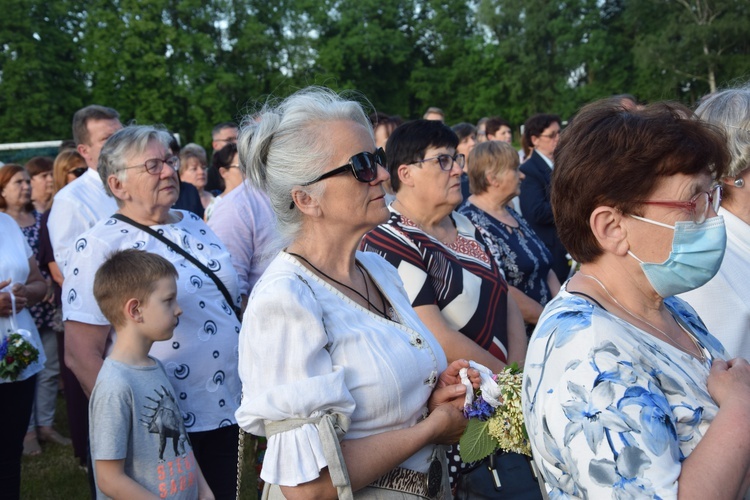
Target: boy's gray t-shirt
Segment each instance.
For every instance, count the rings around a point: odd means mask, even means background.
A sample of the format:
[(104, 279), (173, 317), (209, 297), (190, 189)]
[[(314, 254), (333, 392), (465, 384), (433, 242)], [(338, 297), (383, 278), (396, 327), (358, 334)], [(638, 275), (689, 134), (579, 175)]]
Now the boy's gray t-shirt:
[[(108, 359), (104, 361), (89, 402), (89, 429), (92, 460), (125, 460), (124, 471), (130, 477), (160, 498), (179, 499), (198, 499), (198, 482), (197, 465), (172, 387), (160, 362), (151, 357), (155, 363), (151, 366), (134, 366)], [(108, 498), (97, 486), (97, 499)]]

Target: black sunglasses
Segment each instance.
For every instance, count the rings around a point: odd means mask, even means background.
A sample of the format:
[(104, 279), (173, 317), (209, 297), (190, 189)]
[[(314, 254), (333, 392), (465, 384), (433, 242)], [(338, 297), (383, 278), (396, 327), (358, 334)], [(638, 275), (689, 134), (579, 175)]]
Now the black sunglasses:
[(302, 186), (307, 186), (351, 169), (351, 171), (356, 180), (366, 183), (372, 182), (377, 176), (377, 165), (385, 167), (386, 158), (385, 152), (382, 148), (378, 148), (375, 153), (365, 152), (358, 153), (350, 158), (347, 164), (332, 170), (307, 183), (302, 184)]
[[(350, 170), (357, 181), (365, 183), (371, 182), (377, 178), (377, 167), (379, 165), (385, 168), (386, 160), (385, 152), (381, 146), (373, 153), (365, 151), (352, 156), (347, 164), (336, 168), (307, 183), (301, 184), (303, 186), (308, 186), (330, 177), (337, 175), (346, 171)], [(294, 200), (290, 205), (290, 209), (294, 209)]]
[(77, 178), (81, 176), (85, 173), (88, 168), (89, 167), (80, 167), (72, 170), (68, 173), (72, 173)]

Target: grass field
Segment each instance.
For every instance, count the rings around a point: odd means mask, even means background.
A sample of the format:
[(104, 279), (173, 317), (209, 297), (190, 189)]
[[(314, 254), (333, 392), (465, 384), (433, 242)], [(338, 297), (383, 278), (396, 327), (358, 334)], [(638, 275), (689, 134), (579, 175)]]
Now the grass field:
[[(73, 455), (73, 447), (47, 443), (41, 443), (44, 452), (40, 455), (32, 457), (24, 456), (22, 464), (22, 475), (21, 498), (25, 500), (74, 500), (90, 498), (86, 471), (79, 467), (77, 459)], [(254, 468), (254, 440), (246, 436), (245, 441), (241, 499), (246, 500), (253, 500), (258, 498), (256, 487), (256, 474)], [(55, 427), (62, 435), (69, 436), (65, 403), (63, 397), (58, 397)]]

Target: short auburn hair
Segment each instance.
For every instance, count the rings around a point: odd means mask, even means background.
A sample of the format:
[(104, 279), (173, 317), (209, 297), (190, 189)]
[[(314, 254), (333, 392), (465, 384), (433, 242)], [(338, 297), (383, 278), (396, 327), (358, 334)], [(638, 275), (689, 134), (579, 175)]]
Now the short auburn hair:
[(608, 206), (627, 214), (639, 214), (640, 205), (637, 200), (646, 200), (656, 188), (660, 179), (679, 174), (690, 176), (707, 174), (716, 179), (723, 177), (730, 160), (723, 132), (715, 126), (699, 120), (687, 107), (677, 103), (656, 103), (639, 110), (627, 109), (614, 99), (605, 99), (585, 106), (565, 129), (556, 148), (551, 190), (551, 202), (558, 234), (562, 243), (574, 259), (581, 263), (592, 262), (603, 253), (590, 228), (589, 217), (597, 206)]
[(517, 151), (508, 143), (500, 141), (486, 141), (476, 145), (469, 154), (467, 164), (467, 173), (469, 181), (470, 190), (472, 194), (480, 194), (486, 191), (489, 187), (488, 175), (496, 175), (508, 169), (517, 169), (520, 163), (519, 157)]
[(170, 277), (177, 278), (178, 274), (175, 266), (163, 257), (157, 254), (135, 249), (117, 250), (110, 254), (95, 274), (93, 292), (98, 305), (102, 313), (115, 329), (122, 327), (127, 323), (122, 309), (128, 301), (134, 298), (143, 303), (149, 298), (159, 280)]

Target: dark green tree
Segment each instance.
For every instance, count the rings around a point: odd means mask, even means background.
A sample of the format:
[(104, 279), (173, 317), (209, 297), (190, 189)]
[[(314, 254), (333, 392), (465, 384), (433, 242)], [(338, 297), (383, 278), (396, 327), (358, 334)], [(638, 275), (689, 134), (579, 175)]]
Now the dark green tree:
[(0, 18), (0, 120), (0, 142), (21, 142), (70, 138), (72, 114), (84, 103), (86, 91), (80, 62), (79, 39), (79, 21), (74, 0), (62, 0), (51, 2), (36, 0), (9, 0), (4, 3), (3, 12)]

